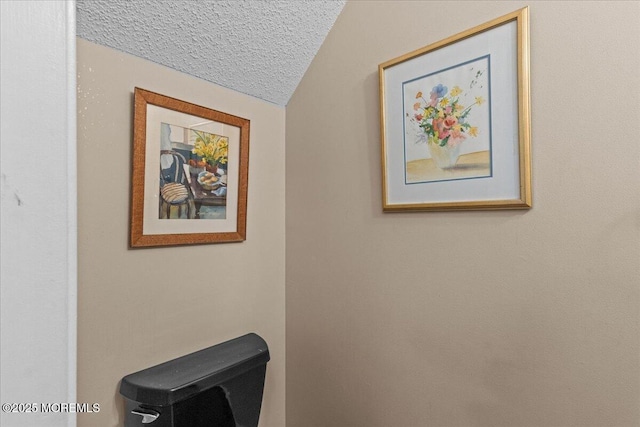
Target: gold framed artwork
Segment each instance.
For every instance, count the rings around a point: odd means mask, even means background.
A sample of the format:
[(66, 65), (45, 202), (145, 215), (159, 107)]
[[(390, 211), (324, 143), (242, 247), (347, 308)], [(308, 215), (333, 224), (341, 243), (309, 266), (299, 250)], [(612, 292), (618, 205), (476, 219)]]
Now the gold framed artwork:
[(531, 183), (528, 7), (514, 12), (386, 62), (379, 65), (383, 198), (383, 211), (421, 211), (507, 209), (527, 209), (532, 207)]
[(130, 247), (145, 247), (230, 242), (240, 242), (246, 239), (246, 222), (250, 120), (139, 88), (134, 89), (134, 122)]

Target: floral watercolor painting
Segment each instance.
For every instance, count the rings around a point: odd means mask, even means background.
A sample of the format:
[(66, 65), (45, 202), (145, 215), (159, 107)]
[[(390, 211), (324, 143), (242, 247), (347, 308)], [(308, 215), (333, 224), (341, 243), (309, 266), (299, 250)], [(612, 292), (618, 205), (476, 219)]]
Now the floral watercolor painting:
[(451, 180), (472, 179), (488, 177), (492, 175), (491, 158), (490, 57), (487, 55), (422, 76), (403, 83), (405, 172), (405, 183), (409, 184)]
[(529, 37), (528, 8), (525, 7), (378, 64), (380, 112), (382, 183), (382, 208), (384, 212), (518, 209), (529, 209), (532, 205), (531, 182), (531, 131), (529, 73)]

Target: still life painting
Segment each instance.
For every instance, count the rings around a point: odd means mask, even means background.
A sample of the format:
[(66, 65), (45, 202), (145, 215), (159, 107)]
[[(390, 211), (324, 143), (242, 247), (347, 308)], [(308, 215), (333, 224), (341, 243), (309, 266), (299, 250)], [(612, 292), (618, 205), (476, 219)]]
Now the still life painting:
[(244, 118), (135, 87), (134, 98), (134, 125), (130, 247), (145, 247), (210, 243), (239, 242), (246, 239), (246, 222), (249, 140), (249, 120)]
[(384, 212), (413, 211), (528, 209), (532, 206), (531, 186), (529, 58), (528, 7), (521, 9), (379, 64), (380, 121), (382, 180), (382, 207)]
[(161, 138), (159, 158), (160, 162), (159, 205), (159, 219), (226, 219), (228, 144), (229, 137), (161, 122)]

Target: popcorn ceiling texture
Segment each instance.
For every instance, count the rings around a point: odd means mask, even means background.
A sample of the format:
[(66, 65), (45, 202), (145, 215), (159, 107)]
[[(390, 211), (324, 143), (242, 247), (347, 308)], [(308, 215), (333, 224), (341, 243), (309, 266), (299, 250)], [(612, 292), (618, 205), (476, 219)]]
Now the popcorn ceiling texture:
[(143, 58), (202, 79), (264, 100), (282, 106), (286, 105), (347, 0), (282, 0), (260, 1), (223, 0), (209, 1), (113, 0), (106, 1), (77, 0), (77, 34), (80, 38)]

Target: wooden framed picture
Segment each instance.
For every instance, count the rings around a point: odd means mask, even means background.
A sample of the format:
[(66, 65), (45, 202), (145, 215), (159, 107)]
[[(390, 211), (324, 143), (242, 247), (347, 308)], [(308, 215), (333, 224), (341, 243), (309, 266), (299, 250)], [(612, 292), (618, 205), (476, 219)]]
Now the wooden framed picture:
[(528, 8), (517, 11), (386, 62), (379, 65), (383, 184), (383, 211), (469, 210), (474, 209), (527, 209), (532, 206), (531, 185)]
[(246, 237), (246, 223), (250, 120), (135, 87), (134, 94), (134, 115), (133, 160), (130, 247), (143, 247), (232, 242), (244, 241)]

